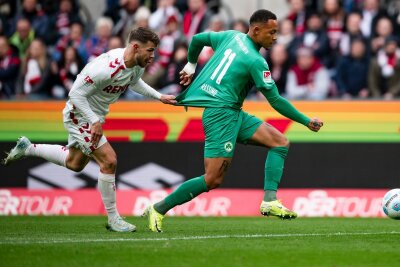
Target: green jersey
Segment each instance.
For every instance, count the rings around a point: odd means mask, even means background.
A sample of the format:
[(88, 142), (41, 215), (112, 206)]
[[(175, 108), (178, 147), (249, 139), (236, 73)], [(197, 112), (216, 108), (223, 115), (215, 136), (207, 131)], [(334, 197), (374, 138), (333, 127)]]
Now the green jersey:
[(201, 50), (205, 46), (210, 46), (214, 50), (214, 54), (193, 82), (190, 87), (177, 97), (179, 104), (187, 106), (208, 107), (227, 107), (236, 109), (240, 109), (250, 89), (254, 86), (259, 89), (263, 88), (268, 90), (275, 87), (267, 62), (259, 52), (260, 47), (252, 41), (248, 35), (237, 31), (225, 31), (223, 32), (209, 32), (196, 35), (193, 40), (189, 50), (189, 62), (195, 63)]
[(201, 33), (194, 36), (190, 45), (188, 53), (188, 61), (191, 63), (196, 63), (199, 55), (204, 46), (209, 46), (213, 48), (214, 54), (205, 66), (198, 76), (188, 88), (176, 97), (178, 105), (198, 107), (205, 107), (241, 109), (244, 100), (251, 88), (254, 86), (265, 96), (273, 108), (286, 117), (307, 126), (311, 122), (309, 118), (301, 113), (284, 98), (279, 95), (278, 90), (273, 80), (267, 63), (259, 52), (260, 47), (246, 34), (236, 31), (225, 31), (223, 32), (213, 32)]

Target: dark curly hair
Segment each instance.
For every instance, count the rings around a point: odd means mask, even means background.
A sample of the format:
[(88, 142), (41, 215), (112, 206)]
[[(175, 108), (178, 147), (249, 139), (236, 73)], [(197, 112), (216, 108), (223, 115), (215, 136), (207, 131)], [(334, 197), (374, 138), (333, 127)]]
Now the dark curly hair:
[(250, 18), (249, 23), (251, 25), (255, 23), (265, 23), (269, 20), (271, 19), (273, 20), (277, 20), (277, 19), (276, 15), (272, 12), (268, 10), (262, 9), (255, 11)]

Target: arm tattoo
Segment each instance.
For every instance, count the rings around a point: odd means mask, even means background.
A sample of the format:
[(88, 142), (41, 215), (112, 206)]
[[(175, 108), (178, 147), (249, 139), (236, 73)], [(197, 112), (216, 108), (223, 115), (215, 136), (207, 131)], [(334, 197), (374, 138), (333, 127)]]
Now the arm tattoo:
[(224, 173), (228, 170), (229, 164), (229, 162), (225, 160), (224, 160), (220, 168), (220, 172)]

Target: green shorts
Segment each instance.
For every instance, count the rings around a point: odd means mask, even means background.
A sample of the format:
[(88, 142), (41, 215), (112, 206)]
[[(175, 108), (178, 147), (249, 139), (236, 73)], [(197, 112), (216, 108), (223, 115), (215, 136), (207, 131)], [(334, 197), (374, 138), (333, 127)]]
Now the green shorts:
[(205, 158), (226, 157), (233, 157), (236, 143), (246, 144), (253, 135), (257, 129), (262, 123), (260, 119), (241, 110), (237, 110), (226, 108), (205, 108), (203, 114), (202, 121), (205, 134), (205, 143), (204, 156)]

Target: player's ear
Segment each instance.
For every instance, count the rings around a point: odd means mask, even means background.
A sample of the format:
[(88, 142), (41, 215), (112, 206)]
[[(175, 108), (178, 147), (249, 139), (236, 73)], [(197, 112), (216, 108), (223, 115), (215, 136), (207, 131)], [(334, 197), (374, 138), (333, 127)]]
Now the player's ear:
[(133, 43), (132, 46), (135, 52), (139, 49), (139, 45), (137, 43)]

